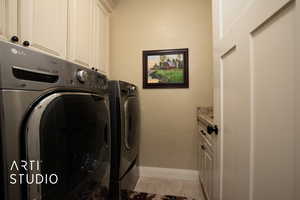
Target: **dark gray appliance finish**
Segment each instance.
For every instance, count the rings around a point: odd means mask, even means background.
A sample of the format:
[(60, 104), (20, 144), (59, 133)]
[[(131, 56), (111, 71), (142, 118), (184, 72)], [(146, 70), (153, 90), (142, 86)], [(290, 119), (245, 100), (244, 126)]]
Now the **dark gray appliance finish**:
[(111, 198), (115, 200), (120, 199), (120, 192), (127, 189), (132, 190), (135, 186), (139, 177), (138, 170), (137, 171), (139, 149), (140, 131), (140, 115), (139, 104), (138, 89), (136, 85), (121, 81), (109, 81), (110, 100), (111, 118), (111, 137), (112, 135), (111, 164)]
[[(8, 200), (46, 200), (85, 199), (88, 194), (96, 191), (101, 199), (105, 199), (109, 189), (110, 165), (110, 122), (108, 88), (108, 81), (104, 75), (74, 64), (6, 42), (0, 42), (0, 123), (1, 161), (0, 165), (1, 171), (1, 199)], [(37, 160), (42, 161), (41, 170), (27, 171), (28, 174), (41, 173), (42, 175), (56, 173), (59, 178), (59, 184), (54, 185), (48, 184), (34, 184), (30, 185), (10, 184), (10, 174), (19, 174), (27, 172), (17, 170), (9, 171), (12, 161), (20, 162), (22, 160)]]

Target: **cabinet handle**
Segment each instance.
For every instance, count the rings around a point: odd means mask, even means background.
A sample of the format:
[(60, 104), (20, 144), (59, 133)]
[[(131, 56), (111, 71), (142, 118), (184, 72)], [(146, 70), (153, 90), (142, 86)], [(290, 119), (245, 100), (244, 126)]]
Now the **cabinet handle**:
[(208, 135), (209, 133), (211, 135), (214, 131), (217, 136), (218, 134), (218, 128), (215, 124), (215, 126), (212, 126), (208, 125), (207, 128)]
[(12, 36), (11, 41), (11, 42), (15, 43), (19, 42), (19, 38), (16, 36)]
[(219, 130), (217, 125), (215, 125), (214, 129), (216, 130), (214, 131), (217, 136), (218, 134), (218, 132)]
[(27, 47), (30, 46), (30, 42), (28, 41), (24, 41), (23, 44), (23, 46)]
[(109, 138), (108, 140), (109, 135), (108, 122), (107, 122), (105, 126), (104, 135), (104, 140), (106, 149), (107, 148), (109, 148)]

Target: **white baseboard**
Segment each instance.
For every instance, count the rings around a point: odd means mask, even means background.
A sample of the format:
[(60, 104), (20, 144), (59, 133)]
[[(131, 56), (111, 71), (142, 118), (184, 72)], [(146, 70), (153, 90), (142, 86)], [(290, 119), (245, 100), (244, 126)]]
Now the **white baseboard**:
[(139, 166), (140, 176), (143, 177), (164, 178), (171, 179), (175, 179), (186, 180), (197, 181), (199, 180), (198, 171), (194, 170), (177, 169), (167, 168), (148, 167), (141, 166), (140, 168)]

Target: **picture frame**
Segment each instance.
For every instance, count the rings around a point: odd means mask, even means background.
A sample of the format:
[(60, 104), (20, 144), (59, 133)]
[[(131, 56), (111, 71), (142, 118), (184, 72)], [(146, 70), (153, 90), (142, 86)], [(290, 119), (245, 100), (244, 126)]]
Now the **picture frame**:
[(151, 50), (143, 51), (143, 88), (146, 89), (171, 88), (189, 88), (189, 51), (187, 47), (183, 49), (175, 49), (155, 50)]

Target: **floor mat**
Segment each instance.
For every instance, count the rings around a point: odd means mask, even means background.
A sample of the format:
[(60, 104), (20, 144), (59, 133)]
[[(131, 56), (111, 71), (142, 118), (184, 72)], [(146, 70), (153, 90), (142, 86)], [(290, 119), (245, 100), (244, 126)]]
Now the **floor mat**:
[(167, 195), (162, 195), (152, 194), (141, 192), (126, 191), (122, 191), (122, 200), (195, 200), (190, 198), (184, 197), (175, 196)]

